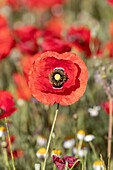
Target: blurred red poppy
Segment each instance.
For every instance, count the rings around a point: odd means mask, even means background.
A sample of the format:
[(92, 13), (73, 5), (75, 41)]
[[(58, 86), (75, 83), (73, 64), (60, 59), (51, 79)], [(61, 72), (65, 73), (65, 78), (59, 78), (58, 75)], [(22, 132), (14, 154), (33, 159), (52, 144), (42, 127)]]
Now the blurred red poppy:
[(14, 159), (16, 159), (20, 158), (24, 156), (24, 151), (21, 149), (17, 149), (13, 151), (13, 152)]
[(36, 99), (45, 104), (49, 104), (51, 105), (57, 103), (61, 104), (62, 105), (68, 105), (72, 104), (80, 99), (80, 97), (84, 94), (86, 87), (88, 77), (88, 73), (87, 68), (85, 64), (80, 57), (75, 54), (70, 52), (66, 52), (61, 54), (59, 54), (55, 52), (48, 51), (48, 52), (43, 53), (36, 59), (35, 59), (33, 64), (29, 72), (29, 86), (32, 94)]
[(104, 49), (107, 54), (107, 55), (109, 58), (113, 58), (113, 41), (109, 41), (105, 44), (105, 48)]
[(0, 60), (7, 57), (9, 54), (11, 50), (14, 46), (15, 42), (14, 44), (14, 38), (13, 40), (12, 35), (9, 29), (5, 28), (7, 29), (0, 29)]
[(6, 28), (8, 26), (6, 18), (4, 16), (0, 15), (0, 30), (2, 28)]
[(90, 38), (90, 30), (86, 27), (72, 27), (68, 30), (67, 37), (68, 41), (72, 44), (72, 46), (76, 48), (78, 51), (83, 52), (84, 52), (85, 56), (86, 57), (90, 57), (91, 53), (90, 46), (89, 48)]
[[(110, 110), (109, 103), (109, 101), (107, 101), (103, 103), (102, 102), (101, 106), (106, 113), (109, 114)], [(112, 115), (113, 113), (113, 101), (112, 103)]]
[(57, 4), (61, 4), (64, 3), (65, 0), (40, 0), (42, 1), (38, 0), (26, 0), (28, 8), (29, 7), (30, 8), (34, 8), (45, 9), (50, 8)]
[(40, 34), (40, 29), (39, 31), (36, 27), (32, 26), (23, 26), (25, 27), (21, 27), (19, 28), (14, 30), (14, 35), (16, 39), (17, 45), (18, 48), (24, 53), (31, 54), (31, 55), (36, 53), (38, 51), (37, 36), (36, 36), (39, 32)]
[(69, 43), (66, 42), (61, 39), (49, 37), (45, 38), (44, 38), (40, 45), (42, 49), (42, 51), (54, 51), (59, 53), (68, 52), (72, 49), (71, 48), (69, 44)]
[[(13, 135), (10, 136), (10, 142), (13, 143), (14, 142), (16, 137)], [(9, 138), (7, 137), (6, 136), (6, 141), (9, 147)]]
[(20, 74), (16, 73), (13, 74), (13, 79), (16, 86), (16, 90), (18, 97), (18, 98), (26, 100), (30, 100), (31, 98), (31, 94), (29, 88), (27, 84), (27, 82), (24, 76)]
[(50, 36), (54, 37), (59, 38), (61, 37), (62, 33), (64, 30), (64, 26), (65, 26), (63, 17), (52, 17), (49, 21), (45, 22), (43, 33), (44, 32), (43, 34), (45, 38), (45, 36)]
[(6, 117), (8, 117), (14, 113), (17, 109), (15, 106), (13, 98), (11, 94), (9, 93), (11, 92), (0, 90), (0, 119), (2, 119)]
[[(72, 156), (66, 156), (62, 158), (59, 158), (58, 156), (55, 156), (54, 154), (52, 158), (53, 159), (53, 161), (55, 164), (57, 166), (58, 170), (64, 170), (66, 165), (66, 162), (68, 163), (68, 168), (71, 168), (74, 165), (73, 169), (75, 166), (78, 166), (79, 162), (81, 162), (78, 160), (79, 159)], [(77, 161), (77, 163), (75, 163)], [(77, 160), (78, 160), (78, 161)], [(74, 164), (75, 164), (75, 165)]]
[[(14, 159), (16, 159), (20, 158), (24, 156), (24, 150), (22, 149), (16, 149), (12, 152), (13, 154)], [(8, 153), (8, 155), (11, 159), (11, 154), (9, 149), (7, 151)]]
[[(14, 9), (12, 10), (17, 10), (24, 5), (26, 0), (6, 0), (6, 1), (8, 4), (9, 5)], [(26, 6), (26, 5), (25, 4), (25, 6)]]
[(111, 35), (113, 39), (113, 20), (112, 20), (109, 25), (109, 31), (110, 37)]
[(107, 0), (108, 3), (113, 6), (113, 0)]

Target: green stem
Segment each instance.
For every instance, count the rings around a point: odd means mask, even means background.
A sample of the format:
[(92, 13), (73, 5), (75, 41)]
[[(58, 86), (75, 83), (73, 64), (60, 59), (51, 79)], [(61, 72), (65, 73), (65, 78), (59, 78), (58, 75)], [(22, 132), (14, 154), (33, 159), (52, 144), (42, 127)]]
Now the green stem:
[(107, 150), (108, 162), (108, 170), (110, 170), (110, 165), (111, 153), (111, 149), (112, 135), (112, 109), (113, 111), (112, 104), (112, 99), (110, 95), (109, 98), (109, 121), (108, 134), (108, 146)]
[(92, 142), (90, 140), (89, 144), (94, 154), (96, 160), (97, 158), (98, 160), (98, 157), (94, 146)]
[(57, 165), (53, 164), (53, 170), (56, 170), (56, 166)]
[(6, 164), (7, 169), (10, 170), (11, 170), (9, 164), (8, 159), (7, 152), (6, 148), (3, 148), (4, 160)]
[(5, 123), (7, 131), (8, 137), (9, 145), (11, 156), (12, 162), (13, 170), (16, 170), (14, 162), (14, 157), (12, 151), (12, 147), (11, 143), (9, 130), (7, 122), (7, 118), (5, 116)]
[(57, 104), (57, 108), (55, 114), (53, 122), (51, 129), (51, 130), (48, 141), (46, 151), (46, 156), (44, 161), (43, 170), (45, 170), (47, 159), (47, 157), (49, 149), (52, 136), (55, 125), (58, 113), (59, 108), (59, 104)]
[(78, 157), (80, 149), (81, 149), (83, 142), (83, 140), (80, 140), (78, 145), (76, 157)]

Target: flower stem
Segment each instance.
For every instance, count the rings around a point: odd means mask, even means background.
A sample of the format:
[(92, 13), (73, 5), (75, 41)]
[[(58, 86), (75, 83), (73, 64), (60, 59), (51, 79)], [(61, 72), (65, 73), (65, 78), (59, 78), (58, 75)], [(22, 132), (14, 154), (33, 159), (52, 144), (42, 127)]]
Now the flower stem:
[(11, 170), (10, 167), (8, 160), (7, 152), (6, 148), (3, 148), (4, 160), (6, 164), (7, 169), (10, 170)]
[(98, 157), (94, 146), (92, 142), (90, 140), (89, 144), (94, 154), (96, 160), (97, 158), (98, 160)]
[(10, 151), (12, 162), (13, 170), (16, 170), (14, 162), (14, 157), (12, 151), (12, 147), (11, 143), (9, 130), (7, 122), (7, 118), (5, 116), (5, 123), (7, 131), (9, 144)]
[(48, 141), (46, 151), (46, 156), (44, 161), (43, 170), (45, 170), (47, 159), (47, 157), (49, 149), (52, 136), (55, 125), (58, 113), (59, 109), (59, 104), (57, 104), (57, 108), (55, 114), (53, 122), (51, 129), (51, 130)]
[(83, 142), (83, 140), (80, 140), (78, 145), (76, 157), (78, 157), (79, 153), (79, 152), (81, 149)]
[(112, 135), (112, 108), (113, 110), (112, 105), (112, 99), (110, 95), (109, 100), (109, 121), (108, 134), (108, 146), (107, 150), (108, 162), (108, 170), (110, 170), (110, 165), (111, 153), (111, 149)]

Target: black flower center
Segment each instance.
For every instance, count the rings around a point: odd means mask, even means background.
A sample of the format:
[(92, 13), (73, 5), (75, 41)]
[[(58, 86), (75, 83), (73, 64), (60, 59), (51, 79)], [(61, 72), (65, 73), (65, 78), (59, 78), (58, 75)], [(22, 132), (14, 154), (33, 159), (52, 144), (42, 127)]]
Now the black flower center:
[(0, 109), (0, 116), (4, 114), (5, 112), (5, 110), (1, 108)]
[(61, 88), (65, 82), (66, 82), (68, 78), (66, 74), (63, 69), (62, 69), (58, 68), (60, 69), (55, 69), (50, 73), (49, 78), (49, 79), (52, 84), (54, 88)]

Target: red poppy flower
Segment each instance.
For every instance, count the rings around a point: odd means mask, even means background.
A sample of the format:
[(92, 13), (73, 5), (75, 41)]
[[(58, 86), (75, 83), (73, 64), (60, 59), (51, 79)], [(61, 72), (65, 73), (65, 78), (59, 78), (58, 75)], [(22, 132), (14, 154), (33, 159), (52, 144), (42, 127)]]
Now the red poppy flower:
[(40, 0), (42, 1), (38, 0), (26, 0), (27, 2), (27, 6), (30, 8), (34, 8), (45, 9), (50, 8), (57, 4), (61, 4), (65, 1), (63, 0)]
[[(10, 142), (13, 143), (14, 143), (15, 139), (15, 137), (16, 136), (12, 135), (10, 136)], [(9, 138), (7, 137), (6, 136), (6, 141), (9, 147)]]
[(65, 24), (64, 23), (64, 19), (60, 17), (52, 17), (50, 20), (45, 23), (44, 30), (44, 38), (46, 36), (50, 36), (58, 38), (60, 38), (64, 29)]
[[(108, 115), (110, 110), (109, 107), (109, 101), (107, 101), (101, 104), (101, 105), (104, 111), (105, 111)], [(113, 101), (112, 103), (112, 115), (113, 113)]]
[(113, 6), (113, 0), (107, 0), (108, 3)]
[(4, 28), (0, 29), (0, 60), (8, 56), (10, 52), (14, 45), (14, 39), (12, 37), (11, 31), (7, 28)]
[(49, 37), (46, 38), (45, 37), (40, 45), (42, 49), (42, 51), (54, 51), (59, 53), (68, 52), (72, 49), (71, 48), (69, 44), (69, 43), (66, 42), (61, 39)]
[(24, 76), (20, 74), (16, 73), (13, 75), (13, 79), (15, 84), (17, 88), (16, 87), (18, 98), (20, 98), (26, 100), (30, 100), (31, 98), (31, 94), (29, 88), (27, 84), (27, 82)]
[(25, 26), (14, 30), (14, 36), (16, 37), (17, 43), (17, 47), (23, 52), (28, 54), (32, 54), (31, 55), (36, 53), (38, 50), (37, 37), (36, 35), (39, 34), (36, 32), (40, 32), (36, 27), (30, 26)]
[(0, 16), (0, 29), (3, 28), (7, 27), (8, 25), (7, 26), (7, 21), (5, 17), (1, 15)]
[(14, 10), (18, 10), (21, 6), (22, 8), (22, 4), (23, 5), (27, 6), (23, 3), (27, 0), (6, 0), (6, 1), (10, 7), (11, 6), (13, 9)]
[[(16, 159), (20, 158), (24, 156), (24, 150), (20, 149), (16, 149), (13, 151), (13, 155), (14, 159)], [(9, 149), (8, 151), (8, 155), (11, 159), (11, 154)]]
[(107, 54), (109, 58), (113, 58), (113, 41), (110, 41), (105, 44), (105, 48), (104, 48), (107, 53)]
[(14, 150), (13, 153), (14, 159), (16, 159), (20, 158), (24, 156), (24, 151), (21, 149), (16, 149), (18, 150)]
[(43, 53), (36, 59), (35, 60), (29, 72), (29, 85), (31, 92), (35, 98), (45, 104), (53, 104), (58, 103), (62, 105), (68, 105), (72, 104), (80, 99), (84, 92), (86, 87), (88, 76), (87, 68), (85, 64), (80, 57), (75, 54), (70, 52), (66, 52), (61, 54), (59, 54), (55, 52), (48, 51), (48, 52)]
[(8, 91), (4, 91), (0, 90), (0, 119), (2, 119), (6, 117), (8, 117), (14, 113), (17, 109), (14, 104), (14, 101), (12, 96)]
[(71, 168), (74, 164), (76, 161), (77, 161), (77, 163), (76, 163), (74, 167), (77, 166), (78, 166), (78, 165), (80, 161), (78, 161), (77, 160), (78, 160), (79, 159), (72, 156), (65, 156), (64, 158), (60, 158), (57, 156), (53, 155), (52, 160), (53, 158), (53, 162), (54, 162), (58, 169), (59, 170), (64, 170), (66, 165), (66, 162), (68, 162), (68, 168)]
[(113, 20), (112, 20), (109, 25), (109, 32), (110, 36), (112, 36), (113, 38)]
[(89, 45), (90, 41), (90, 30), (88, 28), (84, 27), (72, 27), (68, 30), (67, 37), (68, 40), (72, 45), (73, 46), (79, 51), (82, 52), (84, 52), (86, 57), (90, 57), (91, 53)]

